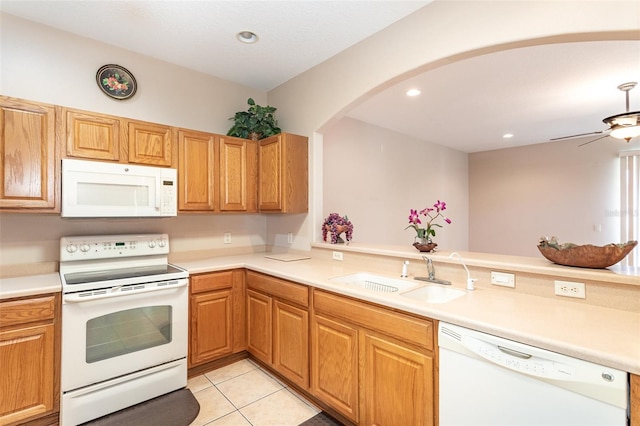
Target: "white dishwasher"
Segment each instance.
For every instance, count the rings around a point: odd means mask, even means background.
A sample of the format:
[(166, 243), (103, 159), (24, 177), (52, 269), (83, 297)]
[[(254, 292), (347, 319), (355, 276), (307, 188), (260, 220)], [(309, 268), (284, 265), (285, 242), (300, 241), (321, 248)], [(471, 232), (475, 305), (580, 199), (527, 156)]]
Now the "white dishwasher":
[(461, 327), (441, 322), (438, 330), (439, 360), (439, 426), (446, 426), (518, 426), (523, 425), (538, 426), (565, 425), (624, 426), (628, 424), (628, 409), (629, 393), (628, 376), (626, 372), (602, 366), (563, 355)]

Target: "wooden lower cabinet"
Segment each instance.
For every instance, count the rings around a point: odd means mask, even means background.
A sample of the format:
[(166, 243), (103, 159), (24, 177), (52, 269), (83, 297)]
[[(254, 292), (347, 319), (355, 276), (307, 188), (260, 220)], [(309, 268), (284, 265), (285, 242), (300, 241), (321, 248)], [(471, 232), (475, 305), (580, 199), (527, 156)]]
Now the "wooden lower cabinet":
[(632, 374), (630, 376), (630, 426), (640, 426), (640, 376)]
[(433, 321), (416, 317), (379, 306), (320, 290), (314, 288), (311, 324), (311, 369), (312, 373), (311, 388), (312, 394), (355, 423), (366, 425), (435, 425), (434, 338)]
[(248, 352), (303, 389), (309, 389), (309, 315), (308, 311), (309, 301), (309, 290), (307, 286), (302, 285), (252, 271), (247, 271), (247, 348)]
[(16, 424), (40, 418), (55, 413), (59, 410), (59, 335), (57, 331), (59, 318), (59, 295), (45, 295), (30, 298), (9, 300), (0, 302), (0, 372), (0, 425)]
[(358, 424), (359, 416), (359, 400), (358, 396), (359, 388), (358, 357), (358, 332), (357, 328), (324, 317), (320, 315), (315, 315), (312, 320), (311, 333), (312, 362), (311, 367), (311, 392), (317, 397), (354, 422)]
[(247, 289), (247, 351), (258, 359), (268, 364), (272, 364), (272, 297)]
[(309, 384), (309, 316), (308, 309), (302, 309), (275, 299), (273, 306), (273, 364), (274, 368), (294, 383), (303, 388), (308, 388)]
[(190, 296), (189, 349), (189, 367), (212, 361), (243, 350), (245, 345), (244, 330), (244, 272), (240, 270), (227, 271), (195, 275), (191, 276)]
[(361, 340), (362, 347), (361, 351), (362, 379), (365, 385), (363, 398), (362, 423), (366, 425), (434, 425), (433, 361), (432, 357), (418, 350), (412, 349), (400, 343), (391, 341), (383, 337), (377, 336), (369, 332), (365, 332)]

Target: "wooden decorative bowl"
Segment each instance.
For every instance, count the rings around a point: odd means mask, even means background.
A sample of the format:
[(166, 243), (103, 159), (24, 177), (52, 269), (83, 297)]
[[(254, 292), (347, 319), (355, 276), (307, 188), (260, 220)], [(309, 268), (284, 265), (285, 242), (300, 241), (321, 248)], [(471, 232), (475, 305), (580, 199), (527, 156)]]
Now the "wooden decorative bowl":
[(544, 257), (553, 262), (560, 265), (590, 268), (606, 268), (620, 262), (639, 243), (633, 240), (623, 244), (609, 244), (604, 246), (584, 245), (577, 245), (569, 243), (560, 245), (554, 240), (549, 241), (542, 239), (538, 245), (538, 249)]
[(433, 243), (421, 244), (417, 242), (413, 243), (413, 245), (415, 248), (421, 252), (429, 252), (433, 251), (438, 244), (437, 243)]

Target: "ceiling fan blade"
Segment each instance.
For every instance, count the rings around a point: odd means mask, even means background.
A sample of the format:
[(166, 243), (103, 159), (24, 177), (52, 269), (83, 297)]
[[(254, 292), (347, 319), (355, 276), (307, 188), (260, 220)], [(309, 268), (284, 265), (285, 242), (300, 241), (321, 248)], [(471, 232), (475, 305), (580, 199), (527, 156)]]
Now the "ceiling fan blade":
[(555, 138), (551, 138), (550, 141), (554, 141), (567, 139), (579, 137), (584, 136), (599, 134), (601, 134), (606, 130), (600, 130), (602, 131), (597, 131), (579, 134), (576, 134), (568, 136), (559, 137)]
[(605, 135), (600, 137), (578, 145), (578, 147), (582, 147), (583, 146), (599, 140), (605, 138), (609, 136), (610, 135)]

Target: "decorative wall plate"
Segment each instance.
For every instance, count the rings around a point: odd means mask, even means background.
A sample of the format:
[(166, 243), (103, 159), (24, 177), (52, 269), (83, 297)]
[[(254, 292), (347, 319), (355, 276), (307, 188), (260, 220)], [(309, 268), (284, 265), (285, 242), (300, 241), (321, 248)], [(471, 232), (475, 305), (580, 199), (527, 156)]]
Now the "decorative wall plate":
[(113, 64), (109, 64), (101, 67), (96, 74), (96, 81), (98, 85), (105, 94), (110, 97), (118, 100), (122, 100), (130, 98), (136, 93), (137, 85), (135, 78), (127, 69), (121, 66)]

